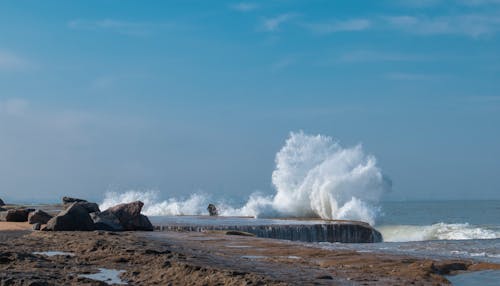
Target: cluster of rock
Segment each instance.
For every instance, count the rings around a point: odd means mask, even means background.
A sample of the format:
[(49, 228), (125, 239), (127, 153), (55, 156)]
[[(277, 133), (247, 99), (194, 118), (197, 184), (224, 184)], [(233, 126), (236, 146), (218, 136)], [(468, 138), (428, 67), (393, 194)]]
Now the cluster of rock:
[(17, 209), (0, 210), (0, 220), (4, 221), (15, 222), (24, 222), (28, 221), (29, 214), (35, 211), (34, 209), (20, 208), (18, 209)]
[(53, 216), (41, 210), (28, 209), (22, 208), (8, 210), (0, 212), (0, 220), (20, 222), (28, 222), (33, 225), (33, 229), (40, 230), (41, 226), (47, 224), (41, 230), (52, 231), (89, 231), (96, 230), (119, 231), (153, 231), (153, 226), (147, 217), (141, 214), (143, 203), (139, 201), (124, 204), (120, 204), (101, 212), (97, 204), (81, 199), (66, 197), (62, 198), (64, 210)]

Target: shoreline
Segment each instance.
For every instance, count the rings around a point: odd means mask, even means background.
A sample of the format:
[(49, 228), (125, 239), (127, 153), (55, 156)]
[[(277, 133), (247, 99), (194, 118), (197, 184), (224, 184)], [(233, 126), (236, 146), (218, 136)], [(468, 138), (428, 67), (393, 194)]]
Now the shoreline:
[[(0, 222), (0, 282), (15, 281), (14, 285), (24, 285), (34, 282), (46, 281), (58, 285), (107, 285), (78, 275), (98, 272), (98, 267), (125, 271), (120, 277), (132, 285), (172, 284), (177, 285), (229, 285), (233, 284), (254, 285), (362, 285), (409, 285), (445, 285), (449, 283), (444, 276), (461, 270), (472, 271), (491, 269), (500, 270), (500, 265), (463, 259), (426, 259), (405, 255), (397, 255), (382, 253), (367, 253), (348, 250), (326, 250), (307, 246), (302, 243), (236, 235), (228, 235), (223, 231), (191, 232), (123, 232), (119, 233), (102, 231), (80, 232), (45, 232), (31, 231), (28, 224)], [(49, 257), (33, 253), (43, 251), (62, 251), (73, 254)]]

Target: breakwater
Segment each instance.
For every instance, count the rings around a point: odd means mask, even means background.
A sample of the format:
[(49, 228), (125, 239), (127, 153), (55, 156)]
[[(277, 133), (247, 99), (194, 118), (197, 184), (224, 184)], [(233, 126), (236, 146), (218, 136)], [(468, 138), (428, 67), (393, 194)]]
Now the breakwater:
[(309, 242), (331, 242), (354, 243), (366, 243), (383, 242), (382, 234), (368, 224), (354, 221), (330, 221), (326, 223), (288, 223), (285, 219), (282, 224), (240, 224), (236, 225), (220, 224), (209, 224), (205, 223), (201, 224), (181, 224), (177, 223), (171, 224), (156, 224), (155, 229), (161, 231), (194, 231), (198, 232), (209, 231), (223, 231), (232, 230), (250, 233), (263, 238), (283, 239), (285, 240)]

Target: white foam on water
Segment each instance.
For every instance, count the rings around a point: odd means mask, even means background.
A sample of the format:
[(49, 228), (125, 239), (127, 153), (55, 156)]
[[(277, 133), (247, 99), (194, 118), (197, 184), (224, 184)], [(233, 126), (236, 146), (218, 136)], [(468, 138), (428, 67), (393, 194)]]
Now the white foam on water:
[(482, 239), (491, 239), (500, 238), (500, 231), (484, 227), (474, 226), (467, 223), (455, 224), (448, 224), (443, 222), (425, 226), (403, 225), (379, 226), (376, 228), (383, 234), (384, 241), (389, 242), (425, 241), (430, 240), (459, 240)]
[[(373, 224), (379, 211), (377, 205), (380, 197), (391, 188), (391, 183), (382, 173), (377, 166), (375, 157), (365, 154), (361, 145), (348, 148), (343, 147), (331, 137), (320, 135), (309, 135), (302, 132), (292, 132), (282, 148), (276, 155), (276, 167), (272, 174), (272, 181), (276, 191), (275, 195), (251, 194), (245, 206), (238, 208), (219, 202), (217, 205), (221, 215), (232, 216), (275, 217), (316, 217), (326, 219), (347, 219), (364, 221)], [(140, 192), (136, 191), (129, 191), (121, 194), (113, 192), (107, 193), (100, 207), (104, 209), (117, 204), (140, 200), (144, 202), (144, 214), (156, 216), (165, 215), (194, 215), (207, 214), (208, 196), (201, 194), (194, 194), (185, 200), (172, 198), (165, 201), (159, 201), (159, 192), (155, 191)]]

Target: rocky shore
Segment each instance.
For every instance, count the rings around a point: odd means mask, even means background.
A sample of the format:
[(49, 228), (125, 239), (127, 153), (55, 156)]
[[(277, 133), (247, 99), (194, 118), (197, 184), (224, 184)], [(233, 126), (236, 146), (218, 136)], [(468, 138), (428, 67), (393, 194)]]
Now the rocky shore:
[[(47, 221), (41, 228), (49, 231), (35, 231), (29, 222), (10, 222), (0, 221), (0, 285), (207, 285), (446, 285), (450, 282), (443, 276), (459, 272), (489, 269), (500, 269), (500, 265), (463, 260), (431, 260), (402, 255), (392, 255), (380, 253), (368, 253), (349, 250), (325, 250), (305, 243), (256, 237), (249, 233), (233, 230), (209, 230), (201, 232), (157, 231), (128, 231), (140, 229), (141, 222), (147, 224), (140, 213), (141, 203), (120, 205), (101, 212), (91, 203), (79, 201), (70, 201), (60, 211), (50, 210), (41, 212), (29, 211), (28, 217)], [(73, 231), (60, 231), (60, 228), (51, 226), (60, 224), (59, 220), (70, 225)], [(76, 214), (89, 224), (76, 223), (66, 218)], [(75, 213), (67, 211), (76, 208)]]
[[(456, 260), (430, 260), (411, 257), (350, 251), (333, 251), (305, 246), (301, 243), (239, 235), (229, 235), (225, 232), (110, 232), (106, 231), (48, 232), (24, 230), (6, 231), (6, 222), (0, 222), (3, 229), (0, 233), (0, 285), (108, 285), (104, 282), (84, 277), (83, 275), (95, 273), (101, 268), (123, 271), (119, 278), (129, 285), (389, 285), (445, 285), (449, 283), (442, 275), (465, 270), (499, 269), (499, 265)], [(61, 255), (47, 256), (54, 251), (61, 251)]]

